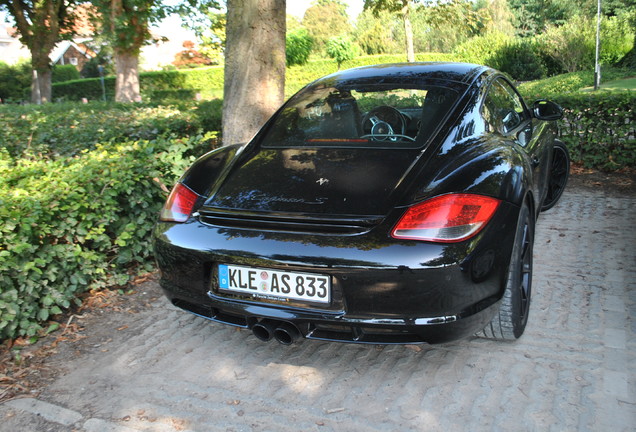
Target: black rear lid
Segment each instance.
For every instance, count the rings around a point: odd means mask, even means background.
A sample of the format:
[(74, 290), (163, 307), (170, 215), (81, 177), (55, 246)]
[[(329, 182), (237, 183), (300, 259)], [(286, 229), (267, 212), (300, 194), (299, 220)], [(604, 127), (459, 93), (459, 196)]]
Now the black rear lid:
[(262, 149), (240, 165), (235, 167), (212, 198), (206, 204), (206, 208), (230, 209), (254, 212), (338, 215), (385, 215), (393, 205), (394, 192), (418, 155), (419, 150), (357, 149), (347, 148), (343, 149), (329, 148), (297, 149)]

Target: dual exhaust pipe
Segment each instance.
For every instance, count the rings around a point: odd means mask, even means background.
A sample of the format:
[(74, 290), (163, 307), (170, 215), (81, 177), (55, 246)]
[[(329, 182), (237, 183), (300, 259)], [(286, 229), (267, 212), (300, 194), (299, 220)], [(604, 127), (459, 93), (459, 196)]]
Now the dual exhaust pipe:
[(300, 336), (300, 331), (292, 323), (267, 319), (263, 319), (252, 326), (252, 331), (255, 337), (264, 342), (271, 340), (273, 338), (283, 345), (292, 345)]

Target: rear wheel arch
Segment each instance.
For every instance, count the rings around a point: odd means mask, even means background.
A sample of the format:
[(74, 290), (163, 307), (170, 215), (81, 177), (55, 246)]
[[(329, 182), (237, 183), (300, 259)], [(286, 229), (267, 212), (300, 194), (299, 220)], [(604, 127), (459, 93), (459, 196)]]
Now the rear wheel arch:
[(504, 279), (504, 291), (497, 311), (489, 323), (475, 335), (491, 339), (514, 341), (522, 335), (528, 321), (532, 288), (533, 249), (535, 228), (535, 219), (531, 208), (532, 202), (524, 198), (519, 213), (510, 260)]

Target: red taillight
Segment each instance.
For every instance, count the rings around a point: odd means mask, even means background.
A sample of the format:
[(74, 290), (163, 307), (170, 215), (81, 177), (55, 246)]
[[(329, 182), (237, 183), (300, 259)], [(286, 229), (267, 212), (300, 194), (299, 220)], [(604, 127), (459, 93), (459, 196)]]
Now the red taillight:
[(169, 196), (160, 214), (160, 219), (164, 221), (185, 222), (190, 217), (193, 208), (199, 196), (194, 192), (181, 183), (177, 183), (174, 187)]
[(501, 200), (485, 196), (469, 194), (450, 194), (437, 197), (412, 206), (405, 213), (392, 231), (392, 237), (400, 239), (408, 239), (439, 242), (457, 242), (465, 240), (477, 234), (493, 216)]

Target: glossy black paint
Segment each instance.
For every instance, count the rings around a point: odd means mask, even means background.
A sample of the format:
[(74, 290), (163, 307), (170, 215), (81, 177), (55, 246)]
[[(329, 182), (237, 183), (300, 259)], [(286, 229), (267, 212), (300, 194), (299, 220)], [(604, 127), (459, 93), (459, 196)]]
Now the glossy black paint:
[[(187, 223), (158, 222), (154, 234), (155, 254), (161, 273), (161, 284), (168, 298), (176, 305), (208, 319), (249, 328), (264, 318), (293, 323), (305, 338), (367, 343), (442, 342), (471, 335), (491, 320), (501, 298), (520, 206), (526, 200), (537, 217), (546, 190), (554, 132), (553, 124), (537, 118), (524, 106), (528, 118), (514, 130), (504, 134), (490, 132), (481, 113), (483, 98), (494, 81), (505, 79), (498, 72), (481, 66), (461, 64), (418, 64), (366, 67), (336, 73), (311, 85), (346, 86), (356, 82), (400, 82), (446, 86), (461, 92), (461, 96), (432, 135), (418, 137), (416, 144), (408, 148), (346, 147), (261, 148), (260, 142), (272, 125), (271, 119), (248, 145), (221, 148), (200, 158), (180, 181), (201, 196), (198, 209)], [(446, 244), (394, 239), (388, 234), (409, 205), (432, 197), (455, 192), (467, 192), (495, 197), (503, 200), (493, 219), (477, 236), (460, 243)], [(330, 275), (334, 294), (329, 306), (225, 294), (218, 291), (217, 264), (232, 264)]]

